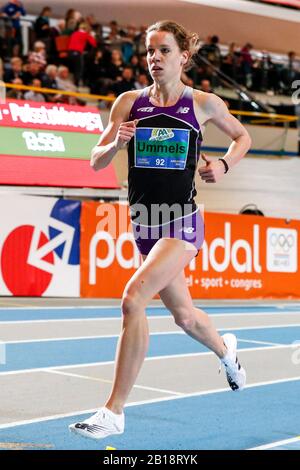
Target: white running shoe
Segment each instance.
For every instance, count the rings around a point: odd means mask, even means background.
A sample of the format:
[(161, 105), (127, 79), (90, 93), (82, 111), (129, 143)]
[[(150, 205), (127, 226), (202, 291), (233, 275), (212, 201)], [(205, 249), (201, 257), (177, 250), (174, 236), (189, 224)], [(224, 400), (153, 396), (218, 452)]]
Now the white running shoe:
[(229, 333), (222, 336), (224, 344), (227, 348), (227, 352), (225, 356), (221, 360), (221, 364), (223, 364), (226, 372), (227, 380), (229, 385), (233, 391), (240, 391), (244, 388), (246, 381), (246, 373), (238, 361), (237, 354), (237, 339), (235, 335)]
[(69, 425), (69, 430), (80, 435), (88, 438), (97, 439), (101, 439), (111, 435), (118, 434), (122, 434), (124, 431), (125, 420), (124, 417), (124, 413), (120, 414), (115, 414), (110, 410), (103, 406), (101, 409), (89, 418), (82, 422), (72, 423), (74, 424)]

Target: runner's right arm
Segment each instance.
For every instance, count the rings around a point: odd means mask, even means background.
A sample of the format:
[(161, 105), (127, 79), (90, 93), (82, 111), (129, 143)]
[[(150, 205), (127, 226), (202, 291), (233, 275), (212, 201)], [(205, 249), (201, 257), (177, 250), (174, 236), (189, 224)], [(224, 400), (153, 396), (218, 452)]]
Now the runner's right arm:
[(116, 153), (128, 143), (133, 136), (135, 131), (136, 125), (136, 121), (127, 121), (128, 119), (129, 113), (133, 103), (136, 98), (136, 91), (124, 93), (118, 97), (114, 103), (112, 108), (108, 125), (102, 134), (98, 143), (92, 150), (90, 163), (93, 169), (97, 171), (109, 165)]

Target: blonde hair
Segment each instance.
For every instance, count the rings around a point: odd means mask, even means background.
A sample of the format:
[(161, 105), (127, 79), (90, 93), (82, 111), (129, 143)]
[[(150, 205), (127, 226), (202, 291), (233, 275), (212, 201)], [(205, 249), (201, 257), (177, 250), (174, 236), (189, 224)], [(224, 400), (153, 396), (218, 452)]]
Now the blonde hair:
[(167, 20), (163, 20), (155, 23), (149, 26), (146, 31), (147, 35), (152, 32), (157, 31), (157, 32), (161, 31), (166, 32), (173, 34), (178, 46), (181, 51), (188, 51), (189, 57), (187, 64), (186, 63), (183, 70), (188, 70), (194, 65), (193, 56), (198, 52), (200, 45), (200, 39), (197, 33), (194, 33), (187, 30), (181, 25), (173, 21)]

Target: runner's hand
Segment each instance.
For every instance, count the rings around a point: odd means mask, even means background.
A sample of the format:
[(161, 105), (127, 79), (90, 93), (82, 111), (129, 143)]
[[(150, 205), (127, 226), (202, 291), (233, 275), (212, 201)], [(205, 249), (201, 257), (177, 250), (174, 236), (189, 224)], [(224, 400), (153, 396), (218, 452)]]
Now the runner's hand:
[(222, 162), (208, 157), (204, 154), (202, 152), (201, 157), (206, 163), (206, 166), (203, 166), (198, 169), (198, 172), (202, 180), (207, 183), (214, 183), (221, 179), (224, 174), (224, 166)]
[(129, 142), (134, 135), (138, 121), (139, 120), (133, 120), (135, 121), (130, 121), (121, 123), (119, 127), (115, 141), (116, 148), (119, 149), (124, 148)]

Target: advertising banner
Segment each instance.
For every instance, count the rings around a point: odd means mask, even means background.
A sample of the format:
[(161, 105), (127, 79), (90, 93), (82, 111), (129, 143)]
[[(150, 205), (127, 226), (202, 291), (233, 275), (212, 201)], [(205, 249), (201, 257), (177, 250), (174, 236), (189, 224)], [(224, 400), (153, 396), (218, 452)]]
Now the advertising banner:
[[(213, 299), (300, 298), (300, 267), (299, 245), (300, 221), (271, 218), (257, 216), (205, 213), (205, 241), (198, 255), (186, 269), (186, 279), (193, 298)], [(128, 206), (124, 204), (100, 204), (93, 202), (84, 202), (82, 206), (81, 227), (81, 297), (107, 297), (120, 298), (127, 282), (142, 262), (134, 241), (128, 216)], [(115, 225), (106, 223), (115, 216)]]
[(118, 188), (116, 176), (112, 165), (96, 174), (90, 166), (89, 162), (91, 149), (96, 145), (103, 130), (101, 117), (97, 108), (88, 106), (84, 107), (58, 104), (28, 102), (12, 100), (8, 100), (0, 105), (0, 184), (33, 185), (52, 186)]
[(0, 295), (33, 296), (78, 297), (80, 293), (80, 273), (79, 260), (80, 220), (81, 202), (54, 198), (31, 197), (27, 196), (20, 197), (0, 196), (0, 203)]

